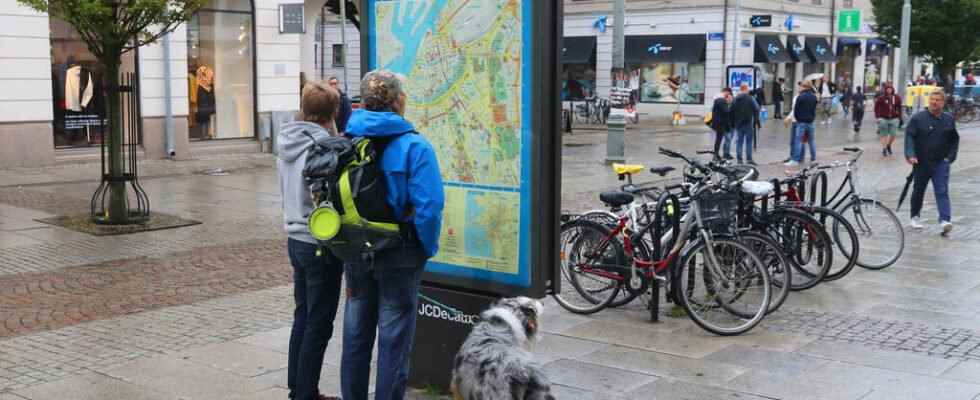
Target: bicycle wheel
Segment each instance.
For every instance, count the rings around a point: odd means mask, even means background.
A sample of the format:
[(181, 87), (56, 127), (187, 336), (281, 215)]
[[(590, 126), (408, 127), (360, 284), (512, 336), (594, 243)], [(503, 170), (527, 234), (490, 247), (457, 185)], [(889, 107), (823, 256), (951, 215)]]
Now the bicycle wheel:
[(904, 228), (895, 213), (880, 202), (870, 199), (863, 198), (844, 205), (839, 211), (852, 225), (858, 235), (861, 247), (861, 251), (857, 261), (857, 265), (867, 269), (878, 270), (886, 268), (898, 261), (904, 251), (905, 241)]
[(621, 288), (622, 279), (617, 279), (618, 273), (612, 272), (626, 267), (627, 258), (618, 238), (610, 235), (610, 231), (601, 225), (587, 220), (574, 220), (562, 225), (560, 235), (561, 252), (559, 270), (560, 288), (553, 293), (554, 300), (566, 310), (579, 314), (590, 314), (602, 310), (616, 297)]
[(789, 259), (781, 250), (779, 244), (767, 236), (753, 232), (744, 232), (739, 234), (737, 240), (746, 245), (758, 255), (769, 273), (772, 293), (769, 307), (767, 313), (773, 313), (784, 303), (788, 296), (792, 279), (792, 265)]
[(710, 266), (707, 242), (699, 241), (690, 248), (683, 257), (673, 283), (680, 302), (690, 318), (700, 327), (715, 334), (725, 336), (738, 335), (748, 331), (760, 322), (768, 310), (771, 294), (771, 285), (768, 273), (760, 258), (747, 246), (736, 241), (726, 239), (712, 240), (711, 249), (719, 260), (718, 265), (714, 267)]
[(857, 262), (860, 249), (859, 238), (851, 223), (846, 220), (842, 215), (828, 208), (822, 207), (811, 207), (806, 210), (812, 212), (817, 219), (826, 228), (830, 228), (830, 237), (836, 248), (843, 257), (835, 257), (832, 265), (823, 281), (827, 282), (837, 280), (845, 276), (852, 271)]
[(793, 268), (793, 277), (791, 283), (791, 290), (798, 291), (812, 288), (825, 278), (833, 262), (833, 246), (830, 238), (823, 225), (813, 217), (800, 210), (792, 209), (776, 209), (761, 218), (763, 222), (761, 229), (779, 244), (783, 252), (789, 259)]

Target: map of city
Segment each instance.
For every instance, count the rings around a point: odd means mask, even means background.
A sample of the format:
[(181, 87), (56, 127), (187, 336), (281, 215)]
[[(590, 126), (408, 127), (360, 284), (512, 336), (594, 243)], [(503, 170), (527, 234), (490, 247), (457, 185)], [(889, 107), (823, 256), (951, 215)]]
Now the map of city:
[(446, 186), (446, 206), (440, 251), (434, 262), (517, 275), (520, 232), (522, 45), (522, 0), (403, 0), (375, 2), (375, 17), (377, 66), (406, 75), (408, 99), (406, 117), (434, 145)]

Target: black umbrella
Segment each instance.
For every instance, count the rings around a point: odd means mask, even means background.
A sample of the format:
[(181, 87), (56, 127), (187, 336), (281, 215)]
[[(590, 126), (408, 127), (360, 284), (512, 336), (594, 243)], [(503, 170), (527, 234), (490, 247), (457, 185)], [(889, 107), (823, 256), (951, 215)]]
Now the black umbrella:
[(914, 179), (916, 165), (914, 165), (912, 170), (908, 176), (905, 184), (899, 198), (897, 208), (896, 206), (896, 211), (898, 211), (907, 195), (909, 189)]

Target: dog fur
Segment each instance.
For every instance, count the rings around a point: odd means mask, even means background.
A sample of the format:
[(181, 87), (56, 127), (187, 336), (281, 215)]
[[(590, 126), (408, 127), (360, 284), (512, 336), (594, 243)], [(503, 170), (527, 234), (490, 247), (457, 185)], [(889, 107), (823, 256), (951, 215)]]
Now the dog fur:
[(540, 302), (526, 297), (500, 299), (480, 315), (480, 321), (475, 326), (455, 357), (451, 390), (455, 400), (555, 400), (550, 393), (550, 384), (540, 364), (535, 361), (530, 350), (539, 337), (538, 318), (544, 309)]

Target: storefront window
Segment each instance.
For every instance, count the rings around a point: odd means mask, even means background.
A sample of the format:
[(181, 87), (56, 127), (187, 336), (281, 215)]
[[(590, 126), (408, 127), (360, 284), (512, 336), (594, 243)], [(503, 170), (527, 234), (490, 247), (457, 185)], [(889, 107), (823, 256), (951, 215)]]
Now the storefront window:
[(592, 65), (586, 64), (563, 64), (563, 76), (562, 99), (565, 101), (580, 101), (595, 95), (596, 72)]
[[(104, 88), (104, 69), (72, 26), (61, 20), (51, 16), (49, 23), (51, 46), (51, 69), (52, 83), (54, 143), (56, 148), (74, 147), (96, 145), (101, 143), (106, 124), (106, 108)], [(119, 73), (135, 72), (135, 52), (131, 51), (124, 55)]]
[(705, 67), (703, 63), (693, 64), (664, 62), (666, 63), (649, 63), (631, 66), (632, 71), (640, 70), (640, 101), (650, 103), (670, 103), (693, 104), (703, 104), (705, 87)]
[(838, 54), (838, 58), (836, 70), (837, 80), (838, 85), (853, 85), (852, 79), (854, 75), (855, 65), (855, 60), (860, 52), (860, 47), (854, 46), (849, 46), (841, 49)]
[(254, 124), (255, 110), (254, 106), (253, 19), (248, 2), (212, 0), (199, 12), (187, 23), (189, 111), (188, 120), (191, 140), (255, 137)]

